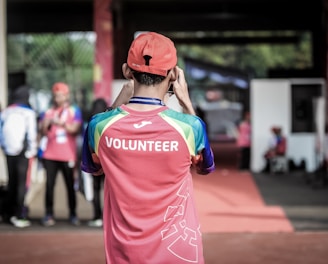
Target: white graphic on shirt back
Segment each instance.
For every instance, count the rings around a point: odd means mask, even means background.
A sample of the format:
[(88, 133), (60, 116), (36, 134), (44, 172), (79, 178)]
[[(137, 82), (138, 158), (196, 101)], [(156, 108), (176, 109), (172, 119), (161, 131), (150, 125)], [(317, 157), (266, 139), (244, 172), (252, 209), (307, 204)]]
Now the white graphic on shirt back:
[[(162, 241), (173, 237), (173, 240), (167, 248), (171, 253), (181, 260), (191, 263), (197, 263), (199, 259), (198, 252), (198, 248), (197, 243), (194, 242), (197, 240), (197, 233), (200, 233), (200, 226), (195, 230), (187, 226), (187, 223), (185, 219), (181, 219), (178, 224), (174, 223), (168, 228), (161, 231)], [(177, 196), (182, 197), (184, 200), (183, 204), (176, 205), (172, 205), (168, 206), (164, 216), (164, 223), (176, 217), (184, 215), (185, 203), (188, 199), (190, 195), (188, 185), (186, 180), (180, 187), (178, 193), (177, 191)]]
[[(183, 234), (176, 238), (176, 240), (171, 243), (168, 247), (168, 250), (173, 254), (179, 258), (184, 260), (188, 262), (198, 262), (198, 255), (197, 244), (192, 243), (197, 240), (196, 233), (195, 231), (187, 227), (185, 221), (181, 221), (179, 224), (180, 226), (183, 230)], [(186, 244), (187, 244), (189, 248), (188, 250), (184, 249), (186, 248)]]
[(166, 211), (164, 218), (164, 222), (166, 222), (177, 216), (182, 215), (183, 215), (184, 209), (184, 207), (182, 206), (169, 206)]
[(142, 122), (138, 124), (134, 124), (133, 126), (138, 129), (150, 124), (152, 124), (152, 122), (150, 121), (142, 121)]
[(165, 229), (161, 231), (162, 239), (163, 240), (164, 240), (177, 233), (178, 231), (177, 227), (175, 226), (177, 225), (170, 225), (172, 226), (168, 229)]

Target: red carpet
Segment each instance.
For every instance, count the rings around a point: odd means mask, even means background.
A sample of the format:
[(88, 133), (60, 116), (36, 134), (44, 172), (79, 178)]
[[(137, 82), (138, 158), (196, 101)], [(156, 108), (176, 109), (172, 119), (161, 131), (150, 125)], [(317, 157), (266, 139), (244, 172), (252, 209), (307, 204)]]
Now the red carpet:
[[(235, 169), (236, 159), (236, 148), (229, 143), (222, 145), (214, 145), (213, 149), (217, 162), (217, 168), (215, 172), (206, 176), (193, 174), (194, 185), (196, 202), (202, 227), (203, 233), (216, 232), (293, 232), (294, 230), (281, 207), (277, 206), (266, 206), (256, 185), (251, 175), (247, 172), (240, 172)], [(220, 157), (224, 158), (223, 163), (220, 162)]]

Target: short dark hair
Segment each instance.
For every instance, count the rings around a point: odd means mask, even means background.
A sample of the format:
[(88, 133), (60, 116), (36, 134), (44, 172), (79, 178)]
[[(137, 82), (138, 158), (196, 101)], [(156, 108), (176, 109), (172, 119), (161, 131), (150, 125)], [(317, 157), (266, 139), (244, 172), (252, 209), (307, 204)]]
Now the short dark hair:
[(92, 116), (98, 113), (103, 112), (106, 110), (108, 105), (107, 104), (106, 100), (103, 98), (99, 98), (95, 99), (92, 103), (91, 110), (91, 116)]
[(134, 78), (141, 84), (149, 86), (152, 85), (158, 84), (162, 82), (166, 77), (164, 76), (148, 73), (142, 72), (132, 71)]

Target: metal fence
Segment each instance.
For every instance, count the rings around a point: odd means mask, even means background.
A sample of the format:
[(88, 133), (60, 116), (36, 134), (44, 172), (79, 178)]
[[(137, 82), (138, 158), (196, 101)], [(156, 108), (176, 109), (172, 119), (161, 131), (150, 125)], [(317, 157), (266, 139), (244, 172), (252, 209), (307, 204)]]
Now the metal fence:
[(89, 104), (92, 99), (93, 83), (93, 68), (94, 56), (95, 36), (95, 32), (68, 32), (59, 34), (16, 34), (8, 35), (7, 42), (7, 61), (8, 73), (25, 72), (27, 84), (31, 87), (32, 93), (32, 103), (37, 111), (42, 111), (47, 105), (47, 99), (49, 102), (51, 88), (54, 83), (59, 81), (68, 83), (71, 89), (72, 101), (83, 107)]

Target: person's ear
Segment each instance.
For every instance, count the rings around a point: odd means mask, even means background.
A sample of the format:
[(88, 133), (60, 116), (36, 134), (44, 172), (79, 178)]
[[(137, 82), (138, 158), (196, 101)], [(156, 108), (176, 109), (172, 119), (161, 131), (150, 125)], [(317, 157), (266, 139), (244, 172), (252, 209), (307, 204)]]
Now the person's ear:
[(178, 69), (176, 65), (175, 67), (171, 69), (169, 74), (170, 76), (170, 82), (173, 82), (177, 80), (178, 78)]
[(129, 80), (132, 79), (133, 79), (133, 75), (131, 70), (128, 66), (127, 63), (124, 63), (122, 66), (122, 72), (124, 77)]

